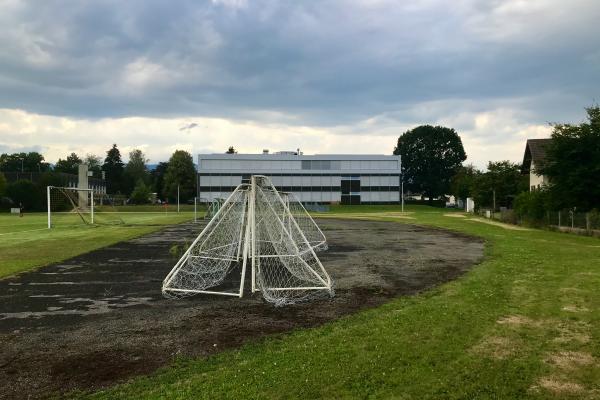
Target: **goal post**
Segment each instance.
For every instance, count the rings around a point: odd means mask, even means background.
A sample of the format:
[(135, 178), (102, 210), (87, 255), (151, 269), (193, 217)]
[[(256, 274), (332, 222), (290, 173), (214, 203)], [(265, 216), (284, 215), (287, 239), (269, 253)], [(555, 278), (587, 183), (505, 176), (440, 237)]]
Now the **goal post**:
[(71, 187), (47, 186), (47, 223), (48, 229), (51, 229), (57, 220), (64, 220), (69, 224), (76, 224), (80, 221), (86, 224), (94, 224), (94, 193), (93, 189), (87, 189)]
[(226, 200), (214, 202), (214, 215), (200, 234), (189, 247), (163, 281), (162, 292), (165, 297), (176, 298), (198, 294), (216, 294), (243, 297), (246, 278), (246, 267), (249, 262), (251, 292), (260, 292), (265, 300), (278, 306), (293, 304), (333, 295), (333, 282), (315, 252), (327, 249), (326, 237), (294, 195), (280, 194), (267, 176), (251, 176), (250, 183), (240, 184)]

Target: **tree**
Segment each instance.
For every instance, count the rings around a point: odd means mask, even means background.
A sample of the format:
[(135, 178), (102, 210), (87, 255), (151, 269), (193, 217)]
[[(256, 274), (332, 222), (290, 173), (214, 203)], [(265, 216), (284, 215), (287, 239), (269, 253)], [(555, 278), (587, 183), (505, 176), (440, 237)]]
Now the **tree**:
[(88, 153), (85, 158), (84, 157), (83, 163), (88, 165), (88, 169), (93, 173), (93, 177), (97, 178), (101, 178), (102, 164), (102, 162), (101, 157), (95, 155), (90, 153)]
[(4, 196), (6, 191), (7, 183), (7, 181), (3, 173), (1, 171), (0, 173), (0, 198)]
[(149, 202), (151, 193), (150, 188), (141, 178), (137, 183), (131, 195), (131, 200), (136, 204), (145, 204)]
[(168, 162), (159, 162), (155, 169), (150, 172), (153, 190), (157, 193), (157, 197), (160, 199), (164, 198), (163, 190), (164, 184), (164, 177), (168, 168)]
[(6, 191), (7, 196), (11, 199), (16, 206), (22, 204), (26, 210), (42, 210), (44, 207), (44, 203), (45, 199), (39, 187), (29, 180), (18, 180), (9, 184), (8, 185)]
[(146, 185), (149, 181), (149, 175), (146, 163), (149, 161), (141, 150), (137, 149), (133, 149), (129, 154), (129, 160), (126, 166), (124, 171), (125, 175), (125, 183), (126, 187), (124, 189), (125, 192), (130, 192), (133, 188), (134, 184), (137, 184), (141, 179)]
[(475, 168), (473, 164), (459, 167), (458, 171), (451, 179), (451, 193), (458, 199), (465, 199), (468, 197), (473, 197), (476, 182), (482, 172), (476, 168)]
[(226, 152), (225, 154), (236, 154), (237, 152), (233, 146), (230, 146)]
[(82, 162), (82, 161), (77, 154), (74, 152), (67, 156), (65, 160), (59, 159), (55, 165), (54, 170), (55, 172), (59, 172), (71, 174), (78, 174), (78, 170), (79, 166)]
[(22, 171), (29, 172), (45, 172), (49, 171), (50, 167), (48, 163), (44, 162), (44, 156), (36, 152), (30, 152), (26, 153), (22, 152), (23, 153), (3, 154), (0, 155), (0, 170), (8, 172), (18, 172)]
[(119, 149), (118, 149), (116, 144), (113, 144), (112, 148), (107, 151), (107, 155), (102, 168), (105, 172), (107, 183), (107, 191), (110, 193), (119, 193), (122, 191), (123, 175), (124, 168)]
[(547, 176), (550, 182), (549, 189), (554, 204), (556, 208), (576, 207), (584, 212), (600, 206), (600, 106), (595, 106), (586, 109), (588, 116), (588, 121), (578, 125), (564, 124), (554, 124), (551, 143), (546, 147), (546, 161), (538, 167), (539, 173)]
[(528, 189), (527, 177), (521, 174), (520, 169), (520, 165), (507, 161), (501, 161), (497, 162), (489, 162), (485, 173), (481, 174), (475, 179), (473, 189), (473, 194), (476, 206), (493, 207), (495, 194), (495, 207), (511, 207), (516, 196), (522, 192)]
[(171, 157), (169, 161), (167, 170), (164, 178), (163, 189), (163, 193), (172, 201), (176, 200), (177, 196), (177, 189), (179, 185), (179, 193), (180, 201), (185, 201), (195, 196), (195, 189), (196, 171), (191, 154), (182, 150), (176, 150)]
[(463, 161), (467, 158), (460, 137), (454, 129), (438, 126), (422, 125), (406, 132), (399, 137), (394, 153), (401, 156), (405, 184), (410, 191), (420, 193), (428, 197), (431, 203), (435, 197), (448, 193), (451, 179), (455, 174)]

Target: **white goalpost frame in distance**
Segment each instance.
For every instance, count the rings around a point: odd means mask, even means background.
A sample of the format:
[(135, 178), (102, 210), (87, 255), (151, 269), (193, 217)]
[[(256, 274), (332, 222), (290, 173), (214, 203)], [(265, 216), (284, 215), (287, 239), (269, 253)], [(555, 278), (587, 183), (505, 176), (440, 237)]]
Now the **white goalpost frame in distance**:
[(51, 190), (54, 189), (65, 190), (90, 192), (90, 220), (91, 224), (94, 224), (94, 193), (93, 189), (88, 189), (72, 187), (47, 186), (47, 221), (48, 229), (51, 229), (52, 225), (51, 198)]

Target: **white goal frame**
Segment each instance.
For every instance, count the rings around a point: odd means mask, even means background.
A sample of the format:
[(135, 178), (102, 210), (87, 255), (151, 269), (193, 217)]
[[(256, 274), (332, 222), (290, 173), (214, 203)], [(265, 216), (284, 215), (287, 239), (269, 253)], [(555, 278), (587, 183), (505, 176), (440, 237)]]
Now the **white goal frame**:
[(48, 229), (52, 229), (52, 223), (51, 200), (51, 189), (68, 190), (80, 192), (90, 192), (90, 223), (94, 224), (94, 189), (88, 189), (73, 187), (48, 186), (47, 186), (47, 223)]
[[(212, 294), (239, 297), (243, 297), (248, 262), (250, 262), (250, 292), (261, 292), (266, 300), (280, 306), (308, 300), (325, 295), (333, 296), (333, 282), (315, 252), (327, 248), (324, 234), (302, 205), (290, 210), (290, 199), (287, 194), (283, 196), (277, 191), (268, 177), (260, 175), (253, 175), (250, 182), (238, 185), (181, 257), (163, 281), (162, 290), (164, 296), (175, 298), (197, 294)], [(232, 263), (236, 263), (242, 269), (233, 276), (240, 277), (239, 288), (218, 288), (232, 272)], [(293, 213), (305, 212), (303, 225), (298, 224)], [(302, 227), (310, 229), (314, 237), (308, 238)], [(222, 275), (209, 276), (218, 270)], [(223, 237), (223, 232), (229, 233)]]

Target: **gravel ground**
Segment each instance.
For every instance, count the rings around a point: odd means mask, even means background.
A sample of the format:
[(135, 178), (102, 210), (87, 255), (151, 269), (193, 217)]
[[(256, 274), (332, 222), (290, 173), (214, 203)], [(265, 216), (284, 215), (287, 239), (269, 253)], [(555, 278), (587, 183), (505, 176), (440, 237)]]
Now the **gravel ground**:
[(175, 244), (193, 240), (203, 226), (196, 224), (180, 224), (152, 234), (95, 251), (13, 278), (0, 281), (0, 399), (42, 398), (76, 389), (91, 390), (112, 385), (133, 376), (150, 373), (179, 356), (204, 356), (253, 341), (266, 335), (286, 332), (298, 328), (316, 326), (344, 315), (381, 304), (394, 297), (414, 294), (453, 279), (467, 271), (483, 257), (483, 242), (475, 238), (447, 231), (388, 222), (328, 219), (317, 221), (327, 236), (330, 248), (318, 255), (335, 281), (336, 297), (311, 303), (279, 308), (264, 302), (259, 294), (236, 298), (202, 295), (180, 300), (163, 299), (160, 292), (161, 282), (176, 261), (168, 251)]

